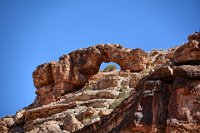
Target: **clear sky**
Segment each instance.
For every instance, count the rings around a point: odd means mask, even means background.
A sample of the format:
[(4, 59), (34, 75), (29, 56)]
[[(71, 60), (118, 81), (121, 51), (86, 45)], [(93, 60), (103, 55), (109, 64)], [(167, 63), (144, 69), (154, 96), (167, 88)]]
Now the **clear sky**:
[(6, 115), (13, 114), (18, 110), (32, 103), (35, 97), (35, 89), (33, 85), (32, 73), (38, 65), (53, 60), (57, 60), (62, 54), (66, 54), (73, 50), (86, 47), (100, 43), (118, 43), (122, 44), (126, 47), (133, 48), (141, 48), (147, 51), (157, 48), (169, 48), (187, 41), (187, 36), (192, 33), (200, 30), (200, 0), (137, 0), (139, 1), (133, 0), (0, 0), (0, 56), (1, 60), (0, 69), (0, 117)]

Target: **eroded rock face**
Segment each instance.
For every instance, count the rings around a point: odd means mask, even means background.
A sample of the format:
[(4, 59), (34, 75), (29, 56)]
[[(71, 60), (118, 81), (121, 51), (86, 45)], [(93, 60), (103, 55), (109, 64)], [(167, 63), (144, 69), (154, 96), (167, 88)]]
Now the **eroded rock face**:
[(185, 65), (189, 64), (193, 64), (200, 65), (200, 33), (196, 33), (191, 35), (188, 37), (189, 42), (184, 44), (184, 45), (181, 46), (177, 49), (176, 50), (174, 54), (174, 60), (176, 64), (187, 64)]
[[(22, 132), (31, 132), (29, 133), (38, 132), (49, 132), (47, 131), (56, 132), (74, 132), (82, 128), (87, 125), (91, 124), (110, 114), (122, 101), (130, 95), (130, 93), (135, 93), (135, 86), (144, 75), (139, 73), (132, 73), (129, 71), (121, 71), (117, 70), (110, 72), (99, 72), (95, 75), (91, 77), (86, 85), (79, 90), (73, 93), (69, 93), (64, 95), (61, 99), (56, 101), (49, 104), (38, 107), (32, 105), (22, 110), (18, 111), (14, 117), (13, 116), (15, 124), (10, 127), (6, 124), (2, 130), (9, 131), (15, 131), (23, 128)], [(36, 102), (32, 104), (37, 104)], [(48, 90), (46, 93), (48, 94)]]
[(55, 61), (38, 66), (36, 70), (33, 73), (34, 84), (37, 89), (36, 93), (37, 95), (37, 101), (38, 106), (54, 102), (59, 99), (63, 95), (69, 92), (73, 92), (77, 88), (83, 87), (90, 77), (96, 74), (99, 70), (99, 68), (102, 62), (115, 62), (121, 66), (121, 70), (128, 70), (132, 72), (138, 72), (142, 71), (147, 68), (148, 58), (147, 59), (148, 54), (140, 49), (131, 49), (125, 48), (118, 44), (114, 44), (110, 45), (106, 44), (99, 44), (99, 45), (77, 50), (70, 53), (66, 55), (61, 56), (58, 62)]
[[(195, 33), (188, 37), (189, 42), (181, 46), (170, 49), (166, 51), (162, 50), (154, 50), (148, 53), (138, 49), (127, 49), (118, 44), (112, 45), (102, 44), (87, 48), (74, 51), (66, 55), (61, 56), (58, 62), (53, 61), (49, 63), (43, 64), (37, 67), (33, 74), (34, 84), (37, 89), (36, 92), (37, 96), (34, 102), (29, 106), (19, 111), (13, 116), (8, 116), (0, 119), (0, 132), (21, 133), (25, 132), (32, 133), (38, 132), (45, 133), (53, 132), (64, 133), (76, 132), (77, 133), (116, 133), (120, 132), (131, 133), (135, 133), (139, 132), (146, 133), (165, 133), (190, 132), (195, 133), (200, 132), (200, 66), (199, 47), (200, 33)], [(102, 62), (111, 62), (115, 62), (120, 65), (122, 70), (118, 70), (110, 72), (99, 72), (99, 67)]]
[[(190, 57), (184, 59), (186, 60), (180, 63), (175, 62), (180, 66), (174, 66), (173, 63), (169, 66), (170, 65), (165, 65), (155, 69), (151, 74), (145, 77), (137, 84), (136, 89), (138, 95), (132, 94), (129, 98), (125, 100), (113, 111), (113, 115), (106, 116), (105, 118), (101, 119), (101, 121), (85, 127), (77, 132), (95, 132), (99, 133), (106, 132), (130, 132), (159, 133), (168, 132), (166, 133), (177, 132), (193, 132), (195, 133), (200, 132), (200, 125), (199, 120), (200, 104), (199, 100), (200, 94), (200, 89), (199, 87), (200, 83), (200, 79), (199, 75), (200, 69), (198, 64), (198, 52), (197, 55), (193, 56), (192, 61)], [(187, 47), (183, 46), (178, 47), (175, 53), (176, 54), (180, 51), (186, 51), (189, 56), (193, 50), (187, 51), (188, 49), (193, 49), (193, 45), (189, 45)], [(176, 61), (179, 60), (179, 56), (175, 55)], [(198, 37), (195, 35), (195, 40)], [(153, 56), (159, 53), (156, 53), (151, 56)], [(105, 131), (106, 128), (109, 131)], [(183, 53), (179, 55), (182, 56)], [(193, 61), (195, 61), (195, 66)], [(116, 116), (121, 116), (119, 118)], [(111, 121), (114, 119), (114, 122)], [(99, 128), (92, 128), (97, 127)]]
[[(199, 92), (200, 90), (199, 86), (200, 84), (199, 78), (191, 77), (189, 78), (185, 76), (181, 77), (172, 73), (171, 72), (170, 76), (174, 77), (169, 80), (165, 78), (169, 76), (163, 77), (162, 75), (159, 79), (159, 74), (157, 72), (145, 77), (137, 84), (136, 89), (137, 93), (132, 93), (130, 97), (122, 102), (111, 114), (103, 118), (98, 122), (87, 126), (76, 132), (79, 133), (84, 132), (88, 133), (92, 132), (99, 133), (107, 132), (111, 133), (120, 132), (136, 133), (134, 132), (155, 133), (161, 133), (165, 132), (169, 133), (174, 132), (192, 132), (196, 133), (200, 131), (200, 124), (199, 120), (200, 104), (199, 100), (200, 94)], [(164, 68), (157, 69), (158, 71), (166, 69), (165, 65)], [(169, 75), (168, 71), (164, 71), (162, 73), (166, 72), (166, 75)], [(168, 70), (172, 70), (173, 72), (173, 68), (168, 68)], [(155, 77), (156, 74), (158, 74), (156, 78)]]
[(148, 62), (147, 55), (147, 53), (142, 50), (138, 49), (131, 49), (125, 48), (118, 44), (109, 45), (105, 44), (99, 44), (99, 45), (83, 49), (81, 49), (72, 52), (67, 55), (64, 55), (60, 57), (58, 62), (52, 62), (48, 64), (44, 64), (39, 66), (38, 67), (34, 72), (33, 74), (34, 84), (36, 88), (43, 86), (48, 85), (52, 83), (65, 82), (72, 84), (75, 86), (81, 86), (85, 84), (91, 76), (95, 75), (97, 73), (102, 62), (115, 62), (120, 65), (121, 69), (124, 70), (129, 70), (132, 72), (136, 72), (141, 71), (145, 69)]

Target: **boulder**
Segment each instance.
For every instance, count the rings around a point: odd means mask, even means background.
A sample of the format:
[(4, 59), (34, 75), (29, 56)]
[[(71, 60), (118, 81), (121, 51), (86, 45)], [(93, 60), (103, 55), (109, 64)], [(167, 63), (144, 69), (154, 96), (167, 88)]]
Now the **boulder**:
[(189, 42), (184, 44), (185, 45), (182, 45), (178, 48), (176, 50), (174, 54), (174, 60), (175, 64), (180, 65), (191, 65), (189, 64), (193, 65), (194, 64), (199, 65), (200, 63), (200, 42), (196, 40), (193, 40)]

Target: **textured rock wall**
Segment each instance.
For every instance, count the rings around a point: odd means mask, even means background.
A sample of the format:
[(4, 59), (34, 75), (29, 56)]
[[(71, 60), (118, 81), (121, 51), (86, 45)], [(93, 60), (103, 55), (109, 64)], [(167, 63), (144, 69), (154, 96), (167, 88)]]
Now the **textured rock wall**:
[(109, 45), (107, 44), (101, 44), (87, 48), (74, 51), (66, 55), (61, 56), (58, 62), (55, 61), (38, 66), (36, 70), (33, 73), (34, 84), (37, 89), (37, 105), (39, 106), (53, 102), (61, 98), (61, 96), (69, 92), (72, 92), (78, 88), (82, 88), (89, 79), (89, 78), (97, 73), (102, 62), (115, 62), (120, 65), (122, 70), (129, 70), (132, 72), (138, 72), (143, 70), (147, 68), (148, 58), (147, 59), (148, 54), (142, 50), (138, 49), (131, 49), (125, 48), (118, 44)]
[[(14, 116), (7, 116), (0, 119), (0, 132), (5, 133), (9, 132), (14, 133), (20, 133), (24, 132), (33, 133), (37, 132), (42, 133), (68, 133), (72, 132), (83, 133), (117, 133), (121, 132), (130, 133), (180, 133), (196, 133), (200, 132), (200, 32), (192, 34), (188, 38), (189, 42), (177, 47), (165, 51), (159, 50), (154, 50), (148, 53), (138, 49), (133, 49), (124, 48), (120, 45), (116, 44), (112, 45), (102, 44), (87, 48), (74, 51), (66, 55), (61, 56), (58, 62), (53, 61), (39, 66), (33, 73), (34, 84), (37, 89), (36, 92), (37, 96), (34, 102), (30, 105), (19, 111)], [(118, 63), (123, 70), (103, 73), (99, 72), (99, 67), (102, 62), (110, 62), (110, 61)]]
[(121, 69), (124, 70), (129, 70), (133, 72), (141, 71), (145, 69), (148, 62), (147, 55), (147, 53), (142, 50), (138, 49), (133, 49), (123, 48), (121, 45), (117, 44), (109, 45), (105, 44), (101, 44), (99, 45), (83, 49), (81, 49), (72, 52), (67, 55), (64, 55), (60, 57), (58, 62), (52, 62), (47, 64), (43, 64), (39, 66), (38, 67), (34, 72), (33, 74), (34, 84), (36, 88), (54, 83), (62, 82), (66, 82), (75, 86), (81, 86), (85, 84), (91, 76), (95, 75), (97, 73), (102, 62), (115, 62), (120, 65)]
[[(175, 133), (180, 132), (189, 133), (187, 132), (195, 133), (200, 132), (200, 77), (199, 55), (200, 51), (199, 42), (200, 37), (200, 33), (195, 33), (189, 37), (189, 42), (177, 48), (174, 53), (174, 60), (175, 62), (170, 65), (164, 65), (160, 67), (155, 69), (151, 74), (145, 77), (137, 84), (136, 88), (137, 94), (132, 94), (129, 98), (124, 100), (112, 113), (112, 115), (107, 116), (103, 118), (98, 122), (91, 124), (93, 125), (86, 126), (77, 132), (91, 133), (90, 132), (100, 133), (107, 132), (128, 132), (133, 133), (137, 132), (148, 133), (163, 133), (165, 132), (170, 133), (174, 132)], [(173, 65), (174, 63), (180, 66)], [(194, 41), (195, 43), (195, 49), (194, 46)]]

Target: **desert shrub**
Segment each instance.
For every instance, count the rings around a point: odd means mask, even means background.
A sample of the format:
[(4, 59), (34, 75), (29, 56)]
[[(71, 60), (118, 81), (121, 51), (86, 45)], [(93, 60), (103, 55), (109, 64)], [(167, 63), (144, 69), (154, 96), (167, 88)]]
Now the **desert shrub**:
[(124, 99), (125, 98), (120, 98), (118, 99), (117, 99), (111, 104), (109, 108), (111, 109), (115, 109), (116, 107), (120, 105), (120, 104)]
[(129, 97), (130, 93), (131, 92), (125, 91), (123, 93), (122, 91), (119, 95), (119, 98), (123, 98), (124, 99), (128, 97)]
[(103, 72), (107, 72), (116, 70), (116, 65), (109, 64), (108, 66), (103, 69)]

